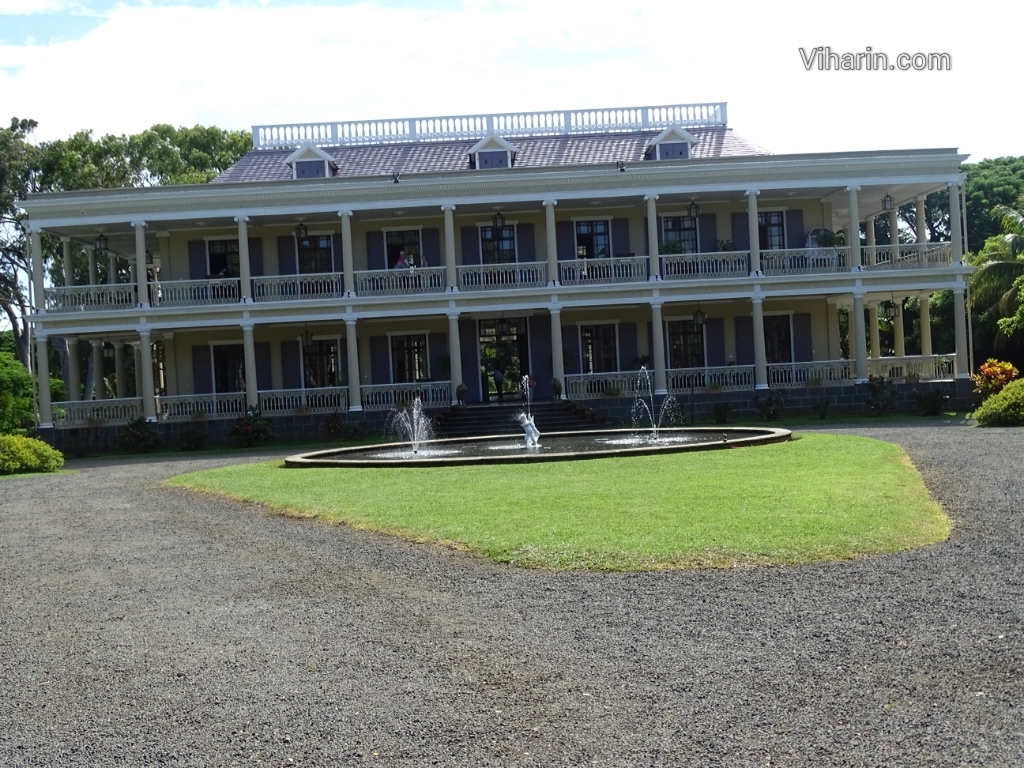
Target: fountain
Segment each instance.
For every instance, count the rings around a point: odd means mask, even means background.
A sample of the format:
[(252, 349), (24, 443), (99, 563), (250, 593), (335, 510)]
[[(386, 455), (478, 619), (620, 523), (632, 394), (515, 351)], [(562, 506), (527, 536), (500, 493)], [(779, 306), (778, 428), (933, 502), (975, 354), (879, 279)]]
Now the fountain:
[(667, 395), (661, 403), (660, 407), (655, 407), (653, 378), (646, 366), (641, 366), (637, 376), (634, 391), (634, 401), (631, 412), (633, 431), (639, 434), (639, 427), (645, 416), (651, 425), (649, 439), (656, 442), (659, 438), (659, 431), (662, 427), (663, 421), (667, 420), (670, 425), (682, 420), (682, 413), (676, 399), (671, 395)]
[(517, 414), (517, 418), (524, 431), (524, 448), (535, 448), (539, 447), (539, 441), (540, 433), (535, 424), (534, 418), (531, 412), (531, 402), (532, 390), (534, 383), (528, 374), (523, 376), (521, 385), (523, 402), (525, 403), (526, 410)]
[(417, 396), (410, 407), (397, 407), (389, 414), (385, 427), (385, 433), (397, 440), (410, 446), (412, 455), (418, 455), (422, 443), (433, 440), (435, 436), (431, 419), (424, 414), (421, 399)]

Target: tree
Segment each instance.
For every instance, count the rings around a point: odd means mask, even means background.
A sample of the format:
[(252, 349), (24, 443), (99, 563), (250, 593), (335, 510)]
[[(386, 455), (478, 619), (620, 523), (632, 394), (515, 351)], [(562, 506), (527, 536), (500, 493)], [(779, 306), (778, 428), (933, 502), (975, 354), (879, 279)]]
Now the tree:
[(0, 434), (10, 434), (18, 430), (30, 427), (34, 421), (33, 378), (25, 366), (9, 352), (0, 351)]
[(1024, 192), (1017, 199), (1015, 205), (999, 205), (993, 208), (992, 215), (1001, 225), (1003, 234), (990, 239), (991, 245), (990, 260), (984, 263), (974, 277), (981, 276), (983, 285), (990, 286), (990, 292), (992, 296), (1001, 291), (997, 306), (1003, 316), (998, 321), (999, 330), (1009, 336), (1024, 332)]

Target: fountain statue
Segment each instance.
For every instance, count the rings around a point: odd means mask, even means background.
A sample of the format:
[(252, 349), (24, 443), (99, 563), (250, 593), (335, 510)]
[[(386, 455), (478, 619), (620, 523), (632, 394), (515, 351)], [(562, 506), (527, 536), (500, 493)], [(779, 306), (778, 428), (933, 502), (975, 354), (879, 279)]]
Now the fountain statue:
[(522, 377), (521, 385), (522, 397), (525, 407), (525, 411), (521, 411), (517, 416), (520, 425), (524, 431), (524, 448), (539, 447), (539, 441), (540, 433), (535, 424), (531, 409), (532, 389), (536, 384), (528, 374)]
[(654, 399), (653, 376), (646, 366), (642, 366), (638, 373), (635, 386), (634, 401), (631, 412), (633, 431), (637, 432), (642, 421), (649, 420), (651, 425), (650, 439), (657, 442), (659, 430), (665, 421), (665, 426), (672, 426), (681, 419), (682, 415), (680, 408), (674, 396), (668, 394), (656, 409)]

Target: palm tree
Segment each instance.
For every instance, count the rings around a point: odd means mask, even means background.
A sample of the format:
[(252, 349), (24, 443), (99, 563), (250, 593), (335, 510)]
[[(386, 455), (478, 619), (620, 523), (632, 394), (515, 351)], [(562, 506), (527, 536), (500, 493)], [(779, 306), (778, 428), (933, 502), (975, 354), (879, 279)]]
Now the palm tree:
[(991, 214), (1002, 225), (1003, 233), (988, 238), (983, 249), (972, 259), (977, 269), (971, 279), (972, 305), (978, 311), (996, 310), (999, 316), (1004, 318), (1013, 316), (1018, 306), (1020, 283), (1018, 279), (1024, 276), (1024, 193), (1012, 205), (999, 205), (993, 208)]

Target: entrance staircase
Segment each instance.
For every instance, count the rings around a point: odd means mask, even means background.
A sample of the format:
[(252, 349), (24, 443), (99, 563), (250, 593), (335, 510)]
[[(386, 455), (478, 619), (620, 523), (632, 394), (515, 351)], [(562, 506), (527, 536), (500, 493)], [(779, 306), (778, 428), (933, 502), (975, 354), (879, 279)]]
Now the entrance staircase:
[[(437, 438), (477, 437), (495, 435), (522, 436), (523, 432), (516, 416), (525, 409), (520, 401), (510, 403), (459, 406), (435, 415), (436, 431)], [(565, 400), (530, 404), (535, 423), (541, 434), (555, 432), (606, 429), (609, 425), (599, 423), (573, 410)]]

